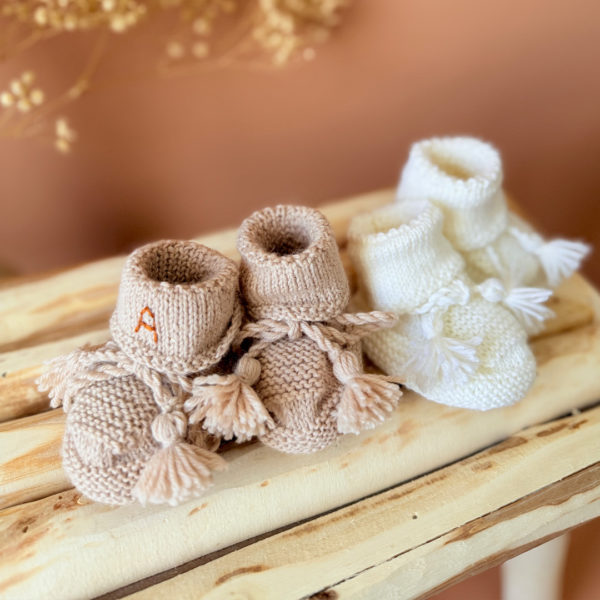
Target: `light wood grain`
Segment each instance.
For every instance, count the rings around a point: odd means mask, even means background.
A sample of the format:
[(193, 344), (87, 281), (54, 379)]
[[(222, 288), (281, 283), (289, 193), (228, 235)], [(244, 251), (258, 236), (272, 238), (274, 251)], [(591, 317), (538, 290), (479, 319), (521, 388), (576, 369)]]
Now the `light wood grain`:
[(600, 515), (600, 462), (580, 472), (477, 519), (429, 542), (364, 571), (330, 588), (340, 599), (367, 600), (428, 598), (468, 577), (484, 571)]
[[(78, 573), (77, 582), (68, 582), (79, 595), (91, 595), (106, 591), (272, 529), (310, 517), (394, 485), (464, 456), (503, 438), (526, 425), (564, 413), (573, 401), (600, 397), (599, 379), (587, 377), (582, 369), (599, 369), (599, 354), (589, 360), (590, 344), (598, 344), (597, 333), (590, 331), (586, 342), (577, 331), (541, 341), (548, 349), (534, 393), (518, 405), (493, 412), (477, 413), (436, 405), (409, 394), (393, 417), (376, 430), (357, 437), (348, 435), (326, 451), (310, 456), (283, 455), (257, 444), (231, 450), (225, 454), (230, 466), (228, 473), (217, 475), (215, 487), (202, 499), (175, 508), (159, 507), (144, 509), (137, 507), (110, 508), (82, 501), (74, 491), (64, 492), (59, 500), (55, 496), (0, 511), (0, 520), (5, 530), (14, 533), (16, 523), (33, 522), (37, 528), (13, 543), (0, 535), (0, 545), (11, 559), (0, 563), (0, 586), (14, 571), (33, 573), (23, 581), (24, 589), (53, 589), (51, 581), (64, 582), (70, 564)], [(585, 438), (578, 452), (570, 444), (560, 462), (572, 465), (595, 454), (594, 443)], [(553, 426), (530, 435), (541, 443), (554, 434), (570, 426)], [(548, 344), (553, 339), (560, 339), (563, 347), (572, 350), (566, 355), (555, 353)], [(160, 551), (139, 553), (138, 548), (153, 548), (153, 540), (160, 540)], [(600, 418), (596, 410), (580, 427)], [(110, 563), (111, 568), (98, 573), (95, 566)], [(122, 562), (127, 555), (126, 568), (113, 563), (111, 556)], [(459, 494), (464, 484), (458, 476), (455, 493)], [(546, 452), (556, 452), (554, 438)], [(73, 546), (78, 548), (77, 557), (70, 556)], [(479, 507), (479, 499), (474, 495), (470, 501)], [(574, 370), (569, 380), (560, 375)], [(485, 476), (496, 481), (496, 473)], [(555, 461), (553, 454), (548, 459), (548, 464)], [(491, 482), (494, 494), (498, 487)]]
[(445, 581), (475, 563), (541, 535), (559, 531), (578, 522), (600, 514), (599, 464), (586, 474), (553, 489), (543, 489), (555, 482), (584, 470), (600, 458), (600, 407), (580, 415), (533, 428), (475, 456), (416, 480), (223, 556), (176, 577), (133, 595), (135, 599), (187, 598), (265, 600), (304, 598), (333, 588), (341, 598), (415, 598), (441, 581)]
[(0, 423), (49, 409), (47, 396), (38, 391), (35, 382), (36, 378), (41, 374), (44, 368), (44, 363), (59, 355), (67, 353), (86, 344), (100, 344), (108, 340), (109, 333), (105, 327), (99, 330), (93, 330), (71, 337), (62, 338), (55, 341), (23, 348), (0, 354)]
[(0, 508), (6, 507), (51, 495), (71, 487), (64, 473), (61, 465), (60, 450), (64, 427), (65, 416), (61, 409), (47, 412), (2, 424), (0, 426)]

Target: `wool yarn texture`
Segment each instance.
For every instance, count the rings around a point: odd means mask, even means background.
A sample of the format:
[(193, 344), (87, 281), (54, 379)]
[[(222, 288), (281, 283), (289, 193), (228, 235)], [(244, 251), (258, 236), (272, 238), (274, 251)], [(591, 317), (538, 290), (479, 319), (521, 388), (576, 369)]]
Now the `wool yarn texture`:
[(530, 334), (540, 332), (543, 322), (554, 313), (543, 304), (562, 280), (574, 274), (589, 251), (589, 247), (581, 242), (558, 239), (546, 241), (526, 223), (508, 209), (502, 186), (503, 171), (500, 153), (490, 144), (471, 137), (446, 137), (428, 139), (414, 144), (402, 172), (397, 191), (397, 201), (403, 203), (427, 199), (436, 204), (444, 213), (444, 234), (465, 259), (467, 273), (478, 285), (487, 280), (487, 294), (490, 299), (501, 301), (511, 310)]
[(40, 390), (49, 392), (52, 407), (62, 406), (67, 416), (62, 452), (64, 471), (78, 490), (94, 501), (115, 505), (135, 502), (177, 504), (200, 494), (210, 485), (212, 472), (225, 468), (225, 461), (212, 451), (219, 443), (190, 423), (184, 409), (184, 402), (191, 392), (195, 379), (210, 376), (218, 369), (241, 325), (242, 311), (238, 294), (238, 269), (234, 262), (215, 251), (195, 242), (163, 241), (141, 247), (129, 256), (123, 269), (116, 308), (110, 320), (112, 340), (97, 348), (84, 348), (54, 360), (38, 382)]
[(221, 387), (222, 393), (217, 396), (209, 385), (196, 385), (195, 395), (185, 403), (192, 420), (201, 421), (210, 433), (241, 441), (257, 436), (266, 445), (287, 453), (306, 453), (318, 451), (333, 443), (342, 433), (358, 433), (383, 421), (397, 405), (401, 395), (400, 387), (388, 377), (363, 373), (360, 340), (366, 333), (393, 325), (395, 316), (385, 313), (343, 314), (349, 299), (349, 286), (331, 227), (323, 215), (314, 209), (295, 206), (278, 206), (256, 212), (244, 221), (239, 231), (237, 245), (241, 255), (240, 288), (248, 319), (234, 343), (242, 354), (232, 376), (209, 382)]
[(465, 270), (465, 261), (443, 234), (444, 217), (441, 209), (426, 201), (408, 203), (396, 203), (354, 218), (349, 228), (348, 250), (358, 275), (359, 289), (353, 301), (357, 308), (392, 312), (398, 316), (398, 323), (392, 328), (371, 333), (363, 341), (366, 354), (385, 373), (402, 378), (406, 385), (430, 400), (456, 407), (484, 410), (510, 405), (524, 397), (534, 380), (536, 371), (535, 360), (527, 344), (526, 333), (514, 316), (498, 301), (490, 301), (484, 288), (471, 280)]

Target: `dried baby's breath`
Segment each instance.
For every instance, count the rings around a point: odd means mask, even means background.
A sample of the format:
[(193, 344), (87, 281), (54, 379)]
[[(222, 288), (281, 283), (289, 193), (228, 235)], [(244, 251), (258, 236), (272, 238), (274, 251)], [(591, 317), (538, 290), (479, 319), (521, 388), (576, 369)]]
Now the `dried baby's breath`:
[(56, 120), (55, 125), (55, 136), (56, 134), (55, 145), (56, 149), (62, 153), (67, 153), (71, 151), (71, 148), (77, 137), (76, 133), (70, 126), (66, 118), (62, 117)]
[[(342, 10), (350, 4), (351, 0), (4, 0), (0, 5), (0, 33), (0, 45), (1, 55), (5, 58), (53, 37), (94, 30), (103, 32), (82, 73), (70, 87), (57, 97), (48, 101), (41, 87), (35, 86), (35, 74), (29, 70), (8, 82), (0, 92), (0, 135), (32, 135), (52, 112), (93, 89), (92, 80), (106, 46), (114, 34), (126, 34), (141, 23), (170, 13), (178, 23), (164, 44), (161, 58), (158, 62), (159, 74), (189, 73), (202, 64), (223, 67), (233, 64), (252, 65), (259, 63), (282, 66), (297, 58), (306, 61), (314, 59), (316, 46), (326, 41), (339, 21)], [(61, 153), (70, 151), (76, 136), (63, 117), (54, 121), (54, 145)]]
[(42, 90), (34, 86), (35, 80), (35, 74), (31, 71), (26, 71), (17, 78), (10, 81), (7, 89), (0, 92), (0, 103), (3, 107), (8, 108), (15, 107), (20, 113), (26, 113), (43, 103), (45, 97)]

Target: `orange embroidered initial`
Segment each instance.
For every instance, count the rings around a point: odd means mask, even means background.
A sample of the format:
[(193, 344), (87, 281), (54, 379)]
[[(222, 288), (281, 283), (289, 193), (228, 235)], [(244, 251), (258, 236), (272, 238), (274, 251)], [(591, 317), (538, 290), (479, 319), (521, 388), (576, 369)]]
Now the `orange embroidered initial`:
[[(158, 337), (157, 333), (154, 313), (150, 309), (147, 305), (141, 310), (139, 318), (138, 323), (135, 329), (136, 334), (140, 329), (141, 326), (148, 330), (153, 332), (154, 343), (158, 343)], [(147, 313), (152, 320), (152, 323), (150, 324), (144, 321), (144, 315)]]

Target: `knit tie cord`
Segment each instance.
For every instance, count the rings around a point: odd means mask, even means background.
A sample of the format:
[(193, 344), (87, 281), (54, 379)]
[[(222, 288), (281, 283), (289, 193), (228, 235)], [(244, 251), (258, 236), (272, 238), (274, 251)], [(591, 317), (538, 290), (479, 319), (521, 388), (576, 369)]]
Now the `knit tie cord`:
[[(420, 336), (410, 339), (411, 357), (405, 365), (406, 373), (422, 388), (426, 388), (431, 382), (443, 381), (453, 385), (465, 384), (479, 366), (477, 348), (482, 341), (482, 337), (476, 336), (467, 340), (459, 340), (444, 336), (444, 315), (452, 306), (466, 306), (475, 292), (489, 302), (502, 304), (511, 309), (516, 318), (532, 332), (539, 331), (546, 319), (554, 315), (553, 311), (543, 304), (553, 293), (545, 288), (523, 287), (513, 287), (497, 278), (489, 278), (472, 289), (465, 283), (458, 279), (434, 293), (427, 302), (414, 310), (414, 314), (420, 316)], [(500, 270), (500, 264), (490, 248), (488, 253)]]
[[(188, 419), (183, 407), (185, 396), (192, 391), (192, 380), (184, 374), (166, 370), (158, 371), (133, 360), (113, 342), (109, 342), (96, 349), (84, 348), (51, 361), (49, 370), (38, 379), (38, 389), (49, 393), (52, 408), (62, 407), (67, 414), (79, 391), (92, 383), (130, 375), (134, 375), (149, 388), (160, 412), (151, 423), (152, 436), (161, 447), (146, 464), (132, 492), (133, 496), (141, 503), (167, 503), (175, 505), (207, 488), (211, 483), (211, 471), (224, 469), (227, 465), (222, 458), (213, 452), (185, 441), (188, 434)], [(230, 345), (233, 334), (239, 330), (241, 311), (237, 309), (228, 332), (206, 358), (204, 367), (208, 368), (217, 362)], [(97, 447), (106, 461), (124, 451), (106, 438), (106, 444), (101, 440)]]
[(193, 383), (192, 396), (185, 402), (184, 410), (189, 413), (190, 424), (203, 421), (203, 426), (209, 433), (221, 435), (225, 440), (236, 437), (239, 442), (263, 435), (276, 424), (252, 386), (260, 379), (261, 367), (257, 358), (267, 346), (283, 339), (297, 340), (304, 336), (313, 341), (331, 362), (334, 375), (344, 387), (336, 409), (337, 428), (339, 433), (358, 433), (379, 424), (397, 405), (402, 394), (397, 378), (363, 373), (359, 358), (349, 349), (369, 332), (396, 324), (396, 317), (388, 313), (374, 311), (369, 313), (342, 314), (325, 323), (308, 321), (263, 319), (253, 323), (246, 324), (239, 333), (233, 345), (239, 348), (244, 340), (253, 339), (251, 346), (239, 360), (233, 374), (224, 376), (216, 375), (196, 377)]

